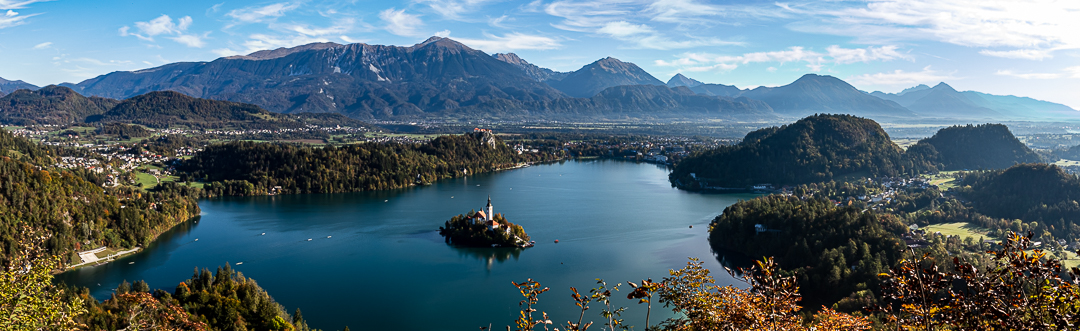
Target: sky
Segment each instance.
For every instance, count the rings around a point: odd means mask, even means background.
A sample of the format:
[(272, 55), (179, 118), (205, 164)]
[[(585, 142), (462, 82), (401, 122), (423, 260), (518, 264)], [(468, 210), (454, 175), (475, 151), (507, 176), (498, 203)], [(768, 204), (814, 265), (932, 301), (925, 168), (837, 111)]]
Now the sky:
[(0, 0), (0, 77), (40, 85), (80, 81), (115, 71), (140, 70), (174, 62), (209, 61), (220, 57), (317, 42), (356, 43), (409, 46), (433, 36), (448, 37), (490, 54), (513, 52), (531, 63), (558, 71), (571, 71), (608, 56), (635, 63), (664, 82), (677, 72), (703, 82), (733, 85), (743, 88), (785, 85), (808, 73), (836, 76), (865, 91), (897, 92), (916, 85), (944, 82), (961, 91), (972, 90), (994, 94), (1025, 96), (1080, 107), (1080, 0), (822, 0), (810, 1), (604, 0), (508, 1), (492, 0), (268, 1)]

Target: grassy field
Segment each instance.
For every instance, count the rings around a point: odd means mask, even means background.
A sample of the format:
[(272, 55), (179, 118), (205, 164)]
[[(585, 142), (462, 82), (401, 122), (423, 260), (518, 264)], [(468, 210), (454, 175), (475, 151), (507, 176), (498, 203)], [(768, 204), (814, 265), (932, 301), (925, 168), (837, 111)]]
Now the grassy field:
[(949, 236), (957, 235), (962, 239), (968, 237), (972, 237), (973, 240), (978, 240), (981, 236), (985, 239), (999, 240), (986, 234), (986, 230), (969, 224), (965, 222), (958, 222), (956, 223), (947, 223), (930, 225), (922, 228), (924, 230), (928, 233), (940, 232), (942, 235)]
[(930, 180), (930, 184), (938, 186), (941, 190), (945, 191), (950, 189), (956, 187), (956, 179), (951, 177), (957, 171), (944, 171), (937, 174), (931, 175), (923, 175), (924, 178), (928, 178)]
[(142, 172), (136, 172), (137, 181), (140, 187), (146, 190), (152, 189), (158, 185), (158, 180), (152, 175), (148, 173)]

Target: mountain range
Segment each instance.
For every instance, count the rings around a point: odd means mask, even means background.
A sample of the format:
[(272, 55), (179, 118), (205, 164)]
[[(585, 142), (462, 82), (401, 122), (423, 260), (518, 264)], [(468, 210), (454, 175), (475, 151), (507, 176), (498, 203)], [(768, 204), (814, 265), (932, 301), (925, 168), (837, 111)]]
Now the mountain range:
[[(421, 43), (406, 47), (381, 45), (320, 43), (255, 52), (247, 55), (226, 57), (207, 62), (180, 62), (137, 71), (118, 71), (73, 84), (61, 84), (83, 95), (125, 99), (155, 91), (175, 91), (193, 97), (253, 104), (277, 113), (338, 113), (360, 120), (461, 119), (509, 120), (536, 119), (567, 120), (620, 120), (710, 118), (769, 120), (800, 117), (814, 113), (840, 113), (880, 119), (954, 118), (961, 119), (1007, 118), (1078, 119), (1079, 112), (1062, 105), (1025, 98), (956, 91), (944, 83), (931, 88), (924, 85), (894, 94), (878, 92), (866, 93), (833, 76), (807, 74), (787, 86), (740, 89), (731, 85), (707, 84), (677, 73), (666, 84), (634, 64), (607, 56), (572, 72), (559, 72), (530, 63), (512, 53), (490, 55), (447, 38), (433, 37)], [(0, 94), (12, 88), (35, 88), (30, 84), (0, 80)]]
[(35, 90), (39, 88), (34, 85), (24, 82), (20, 80), (12, 81), (0, 78), (0, 97), (20, 89), (26, 89)]
[(921, 115), (931, 117), (945, 117), (979, 119), (1000, 119), (1004, 118), (1019, 119), (1047, 119), (1076, 118), (1077, 111), (1065, 105), (1023, 97), (1009, 96), (1001, 96), (972, 91), (959, 92), (947, 84), (942, 82), (931, 88), (926, 85), (920, 85), (892, 94), (875, 91), (871, 95), (887, 100), (893, 101)]

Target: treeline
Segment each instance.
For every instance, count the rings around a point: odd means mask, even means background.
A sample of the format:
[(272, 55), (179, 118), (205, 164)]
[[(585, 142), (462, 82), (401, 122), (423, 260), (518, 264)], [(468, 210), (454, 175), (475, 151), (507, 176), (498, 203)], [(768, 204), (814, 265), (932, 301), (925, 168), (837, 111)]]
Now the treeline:
[[(208, 269), (196, 270), (191, 278), (180, 283), (172, 293), (159, 289), (151, 292), (149, 286), (141, 280), (131, 284), (124, 282), (120, 284), (111, 298), (102, 302), (97, 302), (85, 287), (68, 291), (84, 300), (87, 312), (76, 319), (88, 330), (116, 330), (134, 327), (139, 330), (139, 322), (168, 322), (173, 329), (230, 330), (275, 330), (310, 331), (299, 308), (291, 315), (252, 279), (243, 276), (227, 265), (223, 268), (219, 266), (214, 274)], [(151, 306), (158, 309), (144, 309)], [(137, 316), (141, 311), (144, 316)]]
[(68, 262), (77, 262), (76, 250), (105, 246), (124, 248), (147, 244), (160, 233), (199, 214), (199, 208), (190, 191), (171, 190), (144, 192), (123, 188), (105, 188), (82, 177), (87, 172), (75, 172), (51, 168), (50, 150), (41, 148), (24, 139), (0, 130), (0, 147), (12, 148), (24, 156), (19, 159), (5, 156), (0, 158), (0, 244), (3, 250), (0, 256), (5, 261), (18, 251), (17, 237), (24, 225), (52, 235), (44, 245), (51, 253), (70, 258)]
[(671, 177), (672, 184), (685, 189), (744, 188), (757, 184), (789, 185), (864, 177), (911, 175), (949, 170), (976, 169), (998, 169), (1021, 163), (1038, 161), (1039, 157), (1014, 137), (1004, 125), (996, 124), (957, 126), (942, 129), (935, 136), (922, 140), (905, 151), (900, 149), (875, 121), (848, 115), (815, 115), (781, 127), (766, 128), (748, 133), (739, 145), (725, 146), (693, 155), (677, 163)]
[(899, 238), (908, 229), (895, 215), (874, 213), (855, 206), (837, 206), (829, 200), (821, 198), (802, 199), (794, 196), (772, 195), (739, 202), (726, 208), (710, 225), (709, 241), (713, 247), (754, 257), (770, 256), (797, 276), (801, 290), (811, 307), (833, 304), (852, 293), (879, 289), (878, 274), (886, 271), (897, 263), (905, 246)]
[(235, 142), (209, 146), (179, 167), (181, 181), (204, 181), (205, 194), (209, 196), (238, 195), (266, 195), (280, 185), (280, 193), (333, 193), (400, 188), (412, 185), (425, 184), (441, 179), (492, 171), (511, 167), (523, 162), (549, 161), (558, 158), (552, 154), (518, 154), (491, 133), (484, 132), (439, 137), (425, 144), (367, 143), (342, 146), (313, 147), (293, 144), (272, 143)]

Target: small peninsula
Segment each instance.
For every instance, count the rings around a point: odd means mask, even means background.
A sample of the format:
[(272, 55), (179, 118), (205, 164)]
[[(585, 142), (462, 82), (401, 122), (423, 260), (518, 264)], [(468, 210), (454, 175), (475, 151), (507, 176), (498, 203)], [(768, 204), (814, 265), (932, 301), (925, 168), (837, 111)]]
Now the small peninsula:
[(490, 196), (487, 205), (479, 212), (470, 211), (467, 215), (456, 215), (439, 228), (439, 232), (445, 239), (448, 244), (469, 247), (532, 247), (533, 243), (520, 225), (513, 224), (506, 220), (502, 214), (494, 214)]

